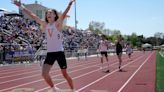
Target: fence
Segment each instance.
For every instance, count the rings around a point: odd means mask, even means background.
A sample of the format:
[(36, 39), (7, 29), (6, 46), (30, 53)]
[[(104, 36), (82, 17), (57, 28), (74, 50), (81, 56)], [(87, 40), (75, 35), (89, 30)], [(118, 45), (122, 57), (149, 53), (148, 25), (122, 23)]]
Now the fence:
[(19, 45), (21, 44), (17, 45), (19, 44), (14, 44), (0, 43), (0, 64), (8, 63), (11, 64), (9, 63), (19, 62), (28, 61), (32, 62), (34, 58), (34, 53), (36, 52), (34, 52), (30, 49), (23, 50), (19, 50), (20, 48), (20, 46), (28, 46), (26, 45), (21, 45), (23, 44)]
[[(22, 50), (13, 50), (15, 51), (9, 50), (2, 50), (0, 53), (0, 61), (4, 61), (8, 63), (17, 62), (29, 61), (32, 62), (36, 60), (40, 61), (41, 60), (45, 59), (47, 52), (46, 48), (45, 47), (41, 47), (38, 51), (34, 51)], [(66, 58), (73, 57), (77, 57), (79, 61), (80, 57), (84, 57), (85, 55), (85, 58), (90, 55), (95, 55), (99, 53), (96, 48), (93, 48), (91, 47), (83, 49), (83, 48), (76, 47), (74, 50), (65, 50), (65, 54)], [(108, 53), (115, 53), (115, 50), (114, 49), (110, 49), (109, 48)], [(4, 45), (3, 46), (7, 47), (5, 46), (9, 46), (6, 44)], [(2, 45), (1, 43), (0, 45)]]

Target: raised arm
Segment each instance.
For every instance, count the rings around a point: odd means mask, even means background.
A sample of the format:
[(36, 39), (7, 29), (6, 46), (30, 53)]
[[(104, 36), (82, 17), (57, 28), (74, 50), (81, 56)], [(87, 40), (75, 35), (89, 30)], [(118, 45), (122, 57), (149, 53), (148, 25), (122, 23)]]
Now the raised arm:
[(31, 17), (38, 23), (42, 26), (45, 26), (45, 22), (43, 21), (37, 16), (29, 10), (22, 4), (21, 3), (21, 2), (17, 0), (13, 0), (15, 1), (13, 3), (17, 6), (23, 11)]
[(67, 7), (63, 13), (60, 18), (60, 22), (61, 20), (63, 22), (67, 14), (70, 9), (72, 4), (74, 1), (75, 0), (70, 0), (70, 1)]

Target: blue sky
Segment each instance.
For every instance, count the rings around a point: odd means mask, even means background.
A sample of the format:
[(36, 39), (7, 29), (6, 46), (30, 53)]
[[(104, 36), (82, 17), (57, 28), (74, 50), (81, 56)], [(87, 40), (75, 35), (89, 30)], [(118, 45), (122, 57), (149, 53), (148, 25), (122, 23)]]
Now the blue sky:
[[(137, 33), (137, 35), (142, 35), (142, 34), (147, 37), (152, 36), (154, 36), (155, 31), (156, 32), (163, 32), (164, 34), (164, 0), (76, 0), (77, 6), (77, 12), (78, 28), (86, 29), (88, 26), (89, 22), (93, 21), (104, 22), (105, 24), (105, 28), (113, 29), (117, 29), (121, 31), (122, 34), (126, 34), (128, 35), (132, 33), (133, 32)], [(47, 7), (56, 9), (59, 11), (64, 11), (69, 1), (70, 0), (37, 0), (38, 2)], [(1, 0), (0, 3), (0, 8), (4, 8), (10, 11), (18, 11), (18, 8), (12, 4), (10, 0)], [(68, 21), (68, 25), (74, 26), (74, 4), (68, 14), (69, 15), (71, 16)], [(34, 0), (22, 0), (22, 2), (26, 4), (33, 3), (36, 1)]]

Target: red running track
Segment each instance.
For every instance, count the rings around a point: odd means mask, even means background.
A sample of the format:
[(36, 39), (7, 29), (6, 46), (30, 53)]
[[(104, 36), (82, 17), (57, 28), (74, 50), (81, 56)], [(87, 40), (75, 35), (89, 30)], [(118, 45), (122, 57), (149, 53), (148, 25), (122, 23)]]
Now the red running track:
[[(145, 53), (141, 52), (136, 52), (132, 54), (133, 61), (129, 61), (127, 55), (123, 55), (123, 70), (125, 70), (125, 72), (118, 72), (118, 60), (116, 55), (112, 56), (109, 56), (110, 69), (110, 73), (105, 73), (100, 70), (100, 58), (96, 57), (89, 57), (87, 61), (83, 60), (78, 61), (77, 59), (67, 60), (68, 66), (68, 70), (69, 74), (72, 78), (76, 89), (80, 92), (154, 92), (155, 70), (155, 52), (149, 52), (149, 51)], [(31, 92), (50, 92), (50, 88), (45, 82), (41, 76), (41, 67), (37, 64), (22, 64), (18, 65), (0, 66), (0, 92), (28, 92), (25, 90), (31, 89)], [(65, 80), (62, 76), (59, 68), (56, 62), (50, 73), (54, 81), (54, 82), (57, 86), (58, 87), (62, 89), (69, 89), (69, 88), (66, 81)]]

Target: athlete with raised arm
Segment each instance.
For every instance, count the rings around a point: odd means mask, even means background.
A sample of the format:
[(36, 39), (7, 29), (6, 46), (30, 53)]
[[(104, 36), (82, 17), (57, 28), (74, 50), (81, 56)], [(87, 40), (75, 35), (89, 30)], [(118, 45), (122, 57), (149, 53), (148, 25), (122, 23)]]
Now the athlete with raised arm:
[(67, 14), (70, 9), (72, 4), (74, 1), (75, 0), (70, 0), (70, 1), (66, 9), (62, 14), (60, 17), (58, 13), (56, 10), (52, 9), (48, 9), (45, 13), (45, 21), (42, 20), (37, 16), (29, 10), (24, 6), (23, 6), (19, 0), (14, 0), (13, 4), (14, 3), (17, 6), (23, 11), (30, 16), (38, 23), (42, 26), (42, 31), (46, 33), (47, 39), (47, 55), (43, 65), (42, 71), (42, 75), (45, 80), (49, 86), (53, 89), (53, 92), (59, 92), (59, 90), (54, 84), (49, 74), (50, 70), (52, 67), (55, 61), (57, 61), (60, 67), (62, 73), (64, 77), (67, 81), (69, 85), (72, 90), (72, 92), (75, 92), (72, 79), (71, 78), (68, 74), (67, 71), (67, 65), (62, 42), (62, 32), (61, 34), (63, 22)]

